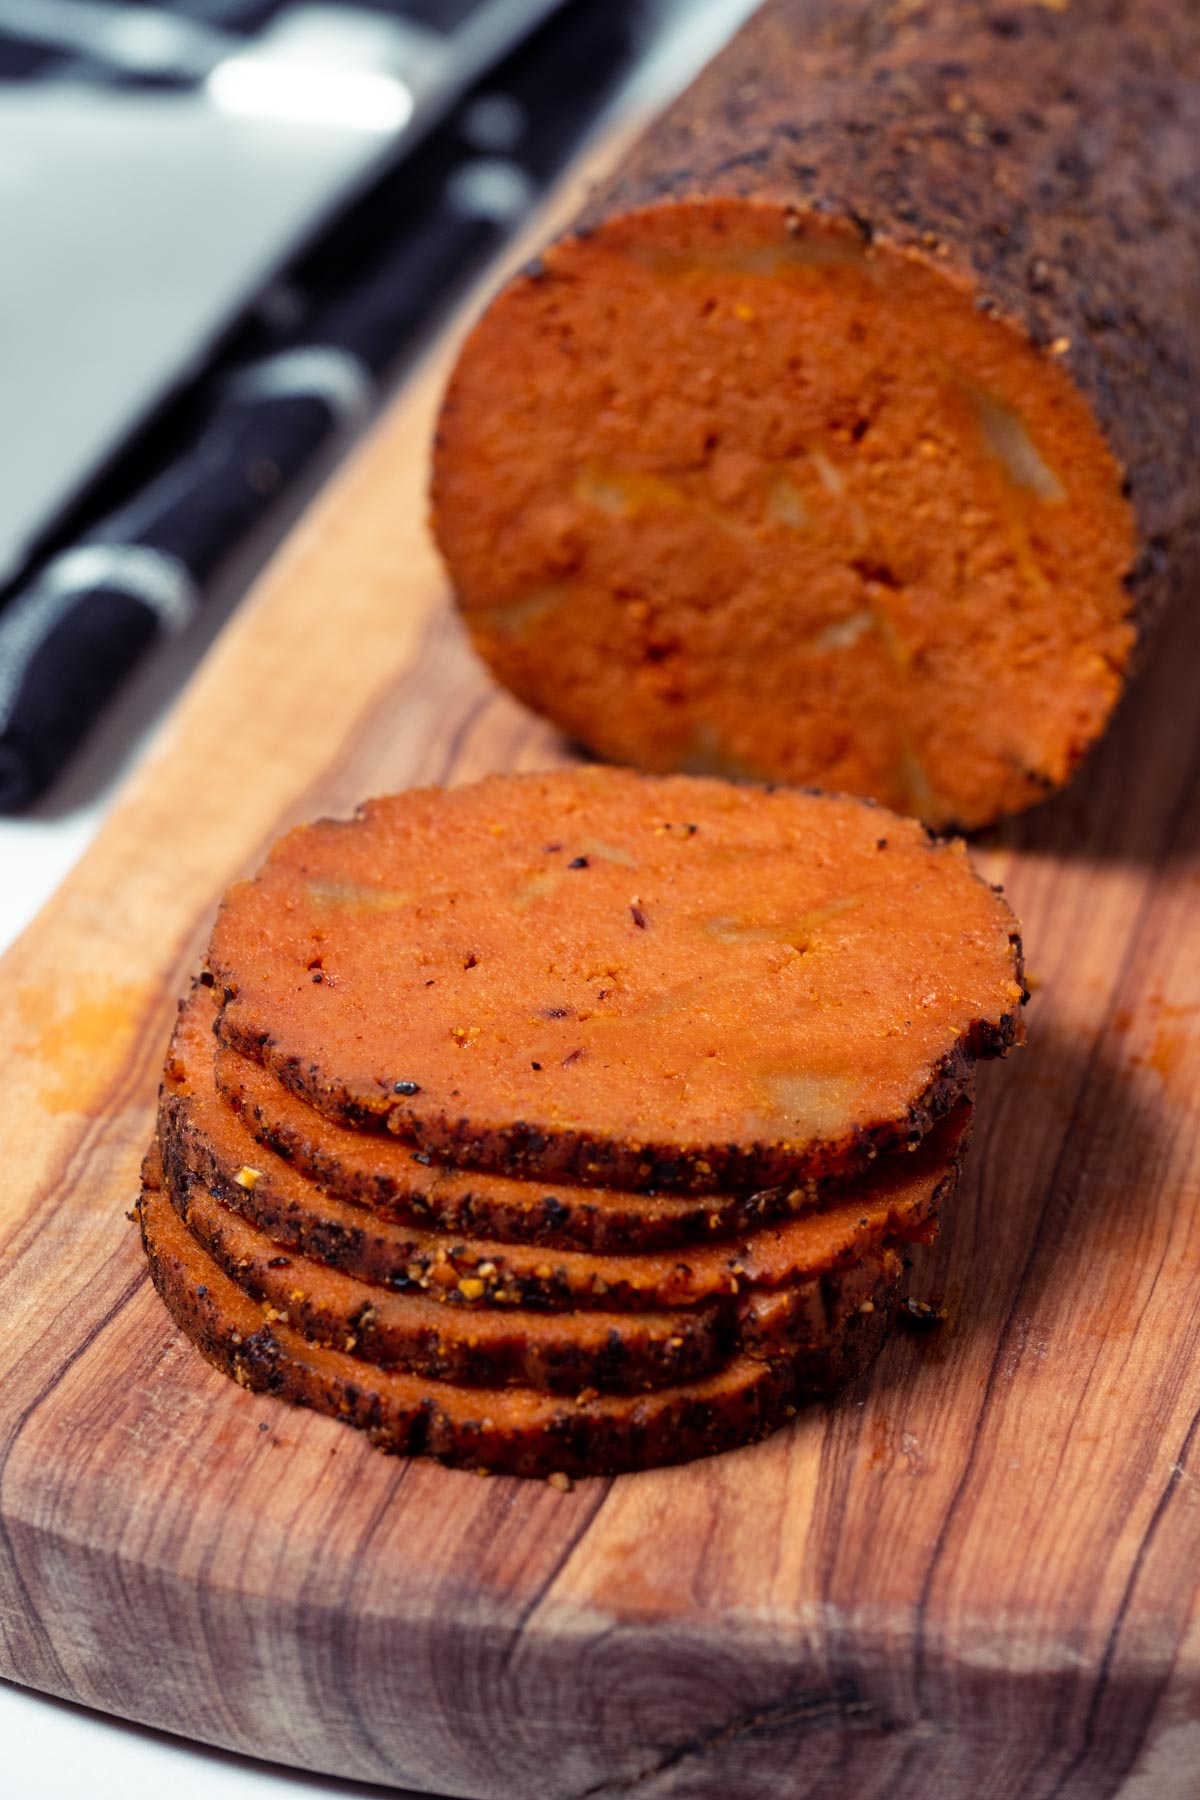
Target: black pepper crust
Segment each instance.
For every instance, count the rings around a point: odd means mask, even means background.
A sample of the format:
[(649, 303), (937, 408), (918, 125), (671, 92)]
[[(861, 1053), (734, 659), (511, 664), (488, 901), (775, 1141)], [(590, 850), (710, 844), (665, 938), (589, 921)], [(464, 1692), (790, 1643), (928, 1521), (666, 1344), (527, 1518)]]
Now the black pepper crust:
[[(309, 1132), (249, 1098), (244, 1079), (251, 1071), (245, 1060), (221, 1049), (216, 1060), (216, 1083), (255, 1140), (337, 1197), (370, 1208), (386, 1219), (487, 1239), (601, 1253), (644, 1252), (673, 1249), (743, 1231), (811, 1209), (835, 1197), (814, 1181), (744, 1192), (665, 1196), (606, 1190), (600, 1195), (569, 1183), (553, 1193), (542, 1180), (530, 1180), (521, 1194), (502, 1191), (465, 1170), (455, 1170), (453, 1187), (437, 1180), (447, 1172), (427, 1156), (422, 1159), (430, 1171), (425, 1188), (418, 1186), (419, 1163), (409, 1184), (355, 1162), (351, 1145), (344, 1152), (331, 1146), (318, 1114)], [(176, 1101), (173, 1133), (191, 1128), (180, 1116), (184, 1103)], [(661, 1199), (660, 1207), (645, 1203)]]
[(1127, 578), (1132, 618), (1141, 636), (1192, 576), (1200, 551), (1200, 11), (1190, 0), (1075, 0), (1061, 7), (992, 0), (769, 0), (591, 198), (569, 235), (582, 235), (620, 214), (691, 197), (751, 198), (851, 223), (867, 246), (891, 244), (960, 280), (981, 311), (1005, 322), (1064, 367), (1091, 408), (1123, 473), (1138, 532), (1139, 555)]
[(581, 1392), (632, 1393), (697, 1380), (717, 1369), (734, 1352), (737, 1333), (733, 1309), (726, 1303), (663, 1314), (595, 1315), (581, 1324), (574, 1315), (490, 1309), (482, 1320), (475, 1308), (437, 1304), (415, 1288), (403, 1294), (335, 1272), (301, 1252), (278, 1258), (279, 1245), (220, 1199), (171, 1153), (164, 1157), (164, 1187), (176, 1211), (196, 1241), (242, 1291), (281, 1317), (311, 1342), (341, 1350), (363, 1361), (469, 1387), (520, 1386), (574, 1396)]
[[(914, 1147), (970, 1090), (977, 1061), (999, 1057), (1024, 1040), (1021, 1012), (1002, 1013), (996, 1023), (977, 1022), (940, 1061), (922, 1093), (893, 1118), (859, 1124), (838, 1141), (829, 1140), (799, 1156), (787, 1142), (703, 1144), (685, 1153), (652, 1142), (630, 1143), (575, 1131), (553, 1135), (522, 1120), (489, 1131), (466, 1118), (414, 1114), (397, 1105), (384, 1116), (358, 1103), (352, 1091), (308, 1069), (296, 1059), (276, 1056), (269, 1038), (226, 1031), (225, 1040), (236, 1052), (260, 1059), (291, 1092), (339, 1123), (368, 1131), (389, 1127), (451, 1164), (536, 1181), (562, 1181), (627, 1190), (633, 1193), (696, 1194), (711, 1192), (714, 1181), (730, 1191), (752, 1195), (804, 1181), (834, 1181), (863, 1174), (878, 1157)], [(1023, 987), (1021, 1006), (1028, 1002), (1020, 937), (1015, 934), (1014, 980)]]
[[(187, 1197), (195, 1184), (287, 1251), (293, 1251), (395, 1295), (421, 1297), (471, 1314), (482, 1308), (520, 1309), (541, 1313), (581, 1310), (620, 1313), (689, 1306), (698, 1299), (686, 1248), (654, 1259), (657, 1267), (646, 1268), (635, 1254), (597, 1259), (586, 1253), (506, 1246), (449, 1234), (415, 1231), (374, 1218), (367, 1210), (289, 1183), (287, 1171), (273, 1168), (271, 1155), (264, 1156), (252, 1187), (239, 1184), (238, 1173), (195, 1132), (179, 1132), (169, 1111), (160, 1115), (159, 1145), (165, 1186), (174, 1204), (186, 1214)], [(704, 1299), (719, 1306), (723, 1346), (731, 1347), (737, 1334), (737, 1307), (725, 1304), (746, 1289), (740, 1273), (754, 1233), (700, 1246), (706, 1256), (720, 1255), (720, 1293), (705, 1284)], [(965, 1128), (908, 1228), (922, 1233), (955, 1191), (969, 1134)], [(830, 1273), (853, 1268), (878, 1244), (877, 1227), (855, 1232)]]
[(279, 1256), (280, 1246), (244, 1219), (170, 1152), (163, 1157), (163, 1190), (195, 1241), (249, 1297), (263, 1304), (266, 1323), (279, 1317), (313, 1343), (344, 1351), (359, 1360), (469, 1387), (521, 1386), (548, 1393), (635, 1393), (702, 1379), (739, 1353), (769, 1358), (817, 1350), (843, 1330), (851, 1314), (886, 1294), (902, 1260), (899, 1248), (877, 1243), (847, 1266), (805, 1279), (772, 1293), (722, 1297), (714, 1304), (647, 1313), (605, 1314), (519, 1309), (438, 1305), (413, 1285), (403, 1294), (328, 1268), (301, 1252)]
[(449, 1465), (536, 1478), (612, 1474), (693, 1459), (759, 1440), (786, 1422), (803, 1402), (830, 1394), (863, 1370), (876, 1355), (896, 1314), (904, 1270), (899, 1258), (881, 1281), (870, 1310), (855, 1309), (840, 1336), (820, 1348), (773, 1361), (745, 1357), (707, 1381), (634, 1397), (601, 1396), (573, 1401), (523, 1390), (470, 1390), (372, 1368), (343, 1353), (315, 1347), (284, 1323), (263, 1323), (261, 1310), (190, 1238), (163, 1192), (155, 1154), (147, 1158), (137, 1215), (153, 1284), (175, 1322), (211, 1364), (245, 1388), (325, 1413), (364, 1432), (377, 1447), (392, 1454), (432, 1456)]

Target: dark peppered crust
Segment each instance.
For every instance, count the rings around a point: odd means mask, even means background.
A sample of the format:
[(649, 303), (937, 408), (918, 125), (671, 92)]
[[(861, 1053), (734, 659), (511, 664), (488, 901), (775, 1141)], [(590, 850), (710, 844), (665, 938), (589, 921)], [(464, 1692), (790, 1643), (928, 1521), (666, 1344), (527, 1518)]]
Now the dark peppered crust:
[(358, 1363), (351, 1355), (310, 1344), (287, 1324), (264, 1322), (261, 1309), (193, 1242), (163, 1191), (155, 1152), (147, 1160), (137, 1215), (153, 1282), (170, 1315), (211, 1364), (244, 1387), (330, 1415), (364, 1432), (378, 1448), (397, 1454), (433, 1456), (447, 1464), (530, 1477), (612, 1474), (693, 1459), (759, 1440), (793, 1417), (800, 1403), (834, 1392), (870, 1364), (885, 1337), (899, 1302), (900, 1268), (882, 1281), (871, 1311), (855, 1310), (834, 1342), (775, 1361), (743, 1357), (708, 1380), (635, 1397), (596, 1397), (569, 1402), (523, 1389), (471, 1391)]
[[(941, 1061), (924, 1093), (895, 1118), (858, 1126), (839, 1141), (828, 1141), (799, 1165), (788, 1144), (707, 1144), (684, 1154), (651, 1143), (632, 1144), (574, 1134), (555, 1137), (519, 1119), (501, 1131), (483, 1132), (466, 1119), (419, 1118), (394, 1108), (392, 1128), (411, 1132), (432, 1153), (463, 1166), (500, 1169), (523, 1179), (573, 1180), (643, 1191), (686, 1194), (703, 1192), (716, 1178), (732, 1191), (753, 1194), (803, 1179), (833, 1183), (862, 1176), (879, 1157), (913, 1149), (972, 1089), (976, 1062), (1001, 1056), (1024, 1039), (1022, 1015), (1017, 1012), (1002, 1014), (996, 1027), (980, 1022)], [(308, 1099), (300, 1071), (272, 1063), (282, 1083)], [(379, 1123), (377, 1115), (354, 1118), (352, 1096), (343, 1095), (346, 1122), (368, 1128)], [(1014, 933), (1016, 982), (1025, 982), (1020, 936)]]
[(373, 1363), (471, 1387), (523, 1386), (551, 1393), (633, 1393), (702, 1379), (739, 1352), (768, 1358), (816, 1349), (842, 1329), (851, 1314), (888, 1287), (900, 1268), (900, 1253), (887, 1244), (869, 1247), (852, 1263), (766, 1295), (722, 1296), (716, 1304), (645, 1313), (572, 1313), (448, 1306), (430, 1300), (421, 1293), (368, 1284), (299, 1253), (281, 1254), (281, 1246), (213, 1195), (173, 1159), (163, 1189), (195, 1240), (240, 1288), (311, 1341)]
[(733, 1317), (728, 1305), (678, 1310), (675, 1314), (539, 1313), (442, 1305), (421, 1293), (368, 1285), (300, 1253), (283, 1254), (281, 1246), (211, 1195), (202, 1182), (177, 1178), (174, 1168), (166, 1186), (170, 1200), (195, 1240), (239, 1287), (313, 1342), (343, 1351), (367, 1362), (469, 1387), (519, 1386), (574, 1396), (587, 1389), (610, 1393), (632, 1393), (699, 1379), (715, 1370), (732, 1353)]
[[(520, 1119), (498, 1130), (481, 1130), (469, 1119), (416, 1115), (394, 1101), (385, 1115), (362, 1106), (352, 1093), (295, 1059), (273, 1056), (270, 1041), (259, 1035), (251, 1039), (228, 1027), (229, 1014), (221, 1016), (225, 1041), (239, 1054), (259, 1059), (288, 1090), (342, 1125), (364, 1130), (389, 1128), (418, 1142), (427, 1153), (460, 1167), (488, 1170), (532, 1181), (567, 1181), (643, 1193), (696, 1194), (711, 1192), (715, 1180), (732, 1192), (750, 1196), (798, 1182), (856, 1177), (869, 1169), (878, 1157), (913, 1148), (970, 1091), (977, 1061), (1001, 1056), (1024, 1039), (1022, 1014), (1002, 1013), (996, 1025), (978, 1021), (942, 1059), (925, 1091), (896, 1117), (860, 1125), (837, 1141), (826, 1141), (799, 1162), (789, 1144), (701, 1144), (686, 1153), (651, 1142), (628, 1143), (575, 1132), (553, 1135)], [(1014, 980), (1025, 983), (1021, 937), (1014, 932), (1010, 939), (1015, 948)]]
[(440, 1229), (472, 1237), (610, 1254), (667, 1250), (742, 1232), (818, 1205), (827, 1197), (817, 1183), (695, 1196), (649, 1196), (561, 1184), (557, 1192), (532, 1179), (518, 1191), (509, 1180), (455, 1170), (453, 1184), (437, 1181), (447, 1172), (421, 1153), (413, 1153), (411, 1174), (401, 1179), (367, 1163), (363, 1144), (347, 1131), (341, 1138), (321, 1115), (295, 1107), (295, 1097), (264, 1073), (262, 1066), (222, 1047), (218, 1048), (213, 1073), (218, 1090), (237, 1111), (249, 1136), (338, 1198), (364, 1205), (393, 1221)]
[(1085, 0), (1060, 7), (1005, 0), (770, 0), (660, 120), (589, 203), (574, 229), (579, 235), (618, 215), (696, 197), (744, 197), (851, 223), (868, 244), (892, 245), (961, 280), (981, 311), (1006, 322), (1065, 368), (1094, 414), (1123, 473), (1141, 548), (1127, 579), (1133, 619), (1142, 637), (1169, 599), (1188, 587), (1200, 550), (1200, 10), (1189, 0)]
[[(260, 1154), (250, 1187), (200, 1134), (177, 1129), (178, 1110), (167, 1101), (161, 1110), (159, 1142), (169, 1191), (185, 1197), (195, 1182), (280, 1246), (397, 1294), (421, 1296), (450, 1307), (517, 1307), (539, 1312), (581, 1310), (620, 1313), (705, 1304), (756, 1286), (754, 1233), (694, 1246), (692, 1251), (607, 1256), (506, 1245), (413, 1228), (378, 1219), (363, 1208), (321, 1193), (266, 1151)], [(941, 1129), (951, 1138), (930, 1140), (894, 1170), (881, 1169), (881, 1181), (893, 1174), (922, 1183), (919, 1199), (902, 1202), (893, 1223), (871, 1218), (872, 1185), (848, 1187), (840, 1201), (851, 1216), (841, 1224), (841, 1247), (819, 1263), (773, 1273), (768, 1283), (793, 1282), (810, 1269), (851, 1266), (886, 1236), (919, 1237), (954, 1191), (969, 1132), (969, 1116), (965, 1110)], [(760, 1228), (770, 1256), (775, 1227)]]

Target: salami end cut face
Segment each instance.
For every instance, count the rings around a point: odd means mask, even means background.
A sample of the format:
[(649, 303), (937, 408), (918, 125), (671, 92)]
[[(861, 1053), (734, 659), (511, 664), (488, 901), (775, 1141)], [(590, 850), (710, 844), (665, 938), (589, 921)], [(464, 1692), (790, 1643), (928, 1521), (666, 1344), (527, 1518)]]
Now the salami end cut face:
[(467, 341), (445, 399), (434, 458), (434, 523), (468, 629), (481, 655), (515, 694), (603, 756), (643, 768), (815, 784), (871, 796), (933, 824), (972, 828), (1028, 806), (1066, 782), (1110, 718), (1140, 639), (1194, 566), (1200, 516), (1200, 14), (1162, 0), (1058, 8), (977, 0), (771, 0), (639, 145), (566, 236), (505, 287)]

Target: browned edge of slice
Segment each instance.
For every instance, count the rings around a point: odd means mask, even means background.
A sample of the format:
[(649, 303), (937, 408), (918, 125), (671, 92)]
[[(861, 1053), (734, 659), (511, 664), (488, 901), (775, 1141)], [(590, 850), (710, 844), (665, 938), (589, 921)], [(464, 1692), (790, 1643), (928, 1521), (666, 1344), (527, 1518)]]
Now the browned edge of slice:
[[(623, 1186), (684, 1194), (705, 1192), (716, 1176), (734, 1190), (752, 1193), (809, 1181), (836, 1183), (864, 1178), (880, 1161), (917, 1148), (925, 1137), (958, 1106), (971, 1087), (977, 1061), (1001, 1056), (1023, 1040), (1019, 1014), (1006, 1015), (999, 1031), (973, 1031), (940, 1060), (927, 1087), (898, 1117), (871, 1126), (860, 1125), (824, 1147), (816, 1159), (793, 1143), (707, 1143), (695, 1150), (673, 1155), (666, 1145), (548, 1134), (540, 1124), (518, 1119), (509, 1124), (483, 1130), (468, 1119), (425, 1118), (413, 1129), (430, 1152), (457, 1166), (507, 1171), (521, 1180), (592, 1180), (610, 1187)], [(292, 1064), (271, 1064), (280, 1081), (314, 1105), (315, 1097)], [(378, 1119), (364, 1113), (356, 1123), (368, 1129)], [(350, 1105), (343, 1115), (350, 1122)]]
[(598, 1311), (554, 1312), (444, 1305), (419, 1292), (400, 1293), (372, 1285), (294, 1250), (286, 1250), (193, 1179), (182, 1189), (172, 1175), (167, 1182), (170, 1200), (198, 1243), (240, 1288), (262, 1304), (265, 1320), (291, 1325), (308, 1339), (370, 1363), (468, 1387), (520, 1386), (544, 1392), (574, 1395), (588, 1389), (609, 1393), (629, 1393), (697, 1380), (717, 1369), (730, 1353), (730, 1305), (722, 1300), (702, 1308), (617, 1314)]
[(378, 1447), (401, 1455), (427, 1454), (454, 1465), (531, 1477), (611, 1474), (688, 1460), (762, 1438), (790, 1418), (803, 1401), (829, 1393), (861, 1371), (878, 1351), (894, 1313), (894, 1300), (870, 1313), (856, 1311), (837, 1345), (781, 1363), (740, 1358), (706, 1381), (631, 1398), (598, 1397), (572, 1403), (518, 1389), (470, 1390), (371, 1367), (341, 1352), (312, 1345), (286, 1324), (263, 1322), (261, 1308), (235, 1285), (189, 1235), (164, 1192), (151, 1155), (138, 1211), (153, 1283), (175, 1322), (212, 1364), (240, 1385), (332, 1416), (365, 1432)]
[(700, 1380), (738, 1352), (769, 1359), (816, 1350), (840, 1334), (853, 1311), (882, 1305), (904, 1266), (901, 1251), (885, 1243), (870, 1246), (851, 1264), (765, 1292), (722, 1297), (706, 1306), (655, 1312), (550, 1312), (445, 1306), (418, 1294), (393, 1294), (279, 1246), (194, 1181), (182, 1192), (168, 1181), (169, 1198), (197, 1242), (245, 1292), (261, 1303), (266, 1321), (289, 1324), (311, 1341), (375, 1364), (466, 1386), (522, 1386), (550, 1393), (631, 1393)]
[(604, 1253), (668, 1250), (753, 1229), (756, 1225), (812, 1209), (836, 1197), (836, 1185), (811, 1181), (753, 1192), (652, 1195), (519, 1179), (442, 1166), (390, 1133), (366, 1133), (336, 1124), (303, 1103), (256, 1062), (213, 1040), (217, 1003), (211, 989), (198, 983), (182, 1005), (165, 1066), (161, 1103), (172, 1136), (192, 1138), (194, 1162), (205, 1142), (226, 1146), (225, 1161), (253, 1162), (255, 1144), (266, 1147), (334, 1196), (364, 1206), (394, 1221), (474, 1237)]
[(850, 1263), (883, 1240), (923, 1239), (956, 1185), (970, 1126), (971, 1103), (966, 1101), (909, 1155), (880, 1160), (869, 1178), (848, 1186), (838, 1205), (684, 1252), (602, 1255), (472, 1239), (390, 1223), (357, 1206), (320, 1192), (268, 1150), (260, 1149), (254, 1166), (232, 1166), (214, 1148), (173, 1132), (170, 1108), (162, 1116), (162, 1153), (172, 1191), (185, 1195), (194, 1179), (279, 1245), (380, 1286), (454, 1305), (635, 1311), (694, 1306), (757, 1287), (773, 1288)]

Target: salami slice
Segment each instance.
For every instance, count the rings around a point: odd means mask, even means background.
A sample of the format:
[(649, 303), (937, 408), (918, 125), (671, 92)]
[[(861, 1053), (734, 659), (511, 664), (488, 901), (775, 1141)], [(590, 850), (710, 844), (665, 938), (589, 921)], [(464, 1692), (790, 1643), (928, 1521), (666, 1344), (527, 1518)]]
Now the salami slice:
[(715, 1371), (739, 1351), (770, 1359), (815, 1349), (841, 1330), (855, 1309), (883, 1304), (903, 1267), (902, 1254), (890, 1244), (870, 1246), (854, 1262), (765, 1293), (751, 1291), (699, 1307), (630, 1313), (556, 1312), (439, 1305), (425, 1296), (374, 1287), (301, 1254), (289, 1253), (195, 1182), (170, 1197), (194, 1238), (241, 1288), (262, 1304), (266, 1321), (289, 1324), (310, 1340), (383, 1367), (392, 1367), (464, 1386), (523, 1386), (551, 1393), (632, 1393), (697, 1380)]
[(256, 879), (237, 885), (224, 900), (209, 949), (222, 1039), (337, 1122), (392, 1129), (431, 1157), (503, 1174), (637, 1190), (754, 1190), (864, 1168), (878, 1152), (913, 1143), (967, 1090), (976, 1058), (998, 1054), (1021, 1037), (1022, 967), (1018, 928), (1007, 906), (973, 871), (961, 843), (933, 840), (920, 826), (851, 798), (744, 787), (695, 777), (649, 778), (601, 767), (496, 778), (457, 791), (419, 790), (368, 804), (354, 820), (305, 826), (280, 841)]
[(260, 1305), (236, 1285), (185, 1229), (164, 1193), (150, 1157), (139, 1207), (142, 1236), (155, 1286), (174, 1320), (211, 1363), (243, 1386), (328, 1414), (367, 1433), (376, 1446), (400, 1454), (428, 1454), (448, 1463), (527, 1476), (610, 1474), (708, 1455), (763, 1437), (786, 1421), (803, 1401), (828, 1392), (865, 1367), (883, 1339), (897, 1299), (894, 1284), (889, 1302), (851, 1315), (842, 1334), (818, 1349), (776, 1361), (740, 1356), (704, 1380), (636, 1396), (581, 1396), (569, 1401), (522, 1388), (469, 1389), (367, 1364), (342, 1351), (311, 1344), (288, 1323), (265, 1321)]
[(192, 1137), (199, 1157), (205, 1144), (218, 1147), (226, 1164), (254, 1163), (258, 1147), (267, 1148), (335, 1197), (361, 1204), (394, 1221), (476, 1237), (610, 1253), (671, 1249), (702, 1239), (712, 1241), (819, 1205), (825, 1190), (813, 1180), (755, 1191), (653, 1196), (565, 1183), (554, 1184), (456, 1169), (439, 1164), (390, 1133), (364, 1133), (334, 1123), (296, 1097), (259, 1064), (218, 1044), (215, 1059), (212, 1029), (217, 1009), (212, 990), (198, 986), (184, 1004), (167, 1059), (163, 1103), (173, 1135)]

